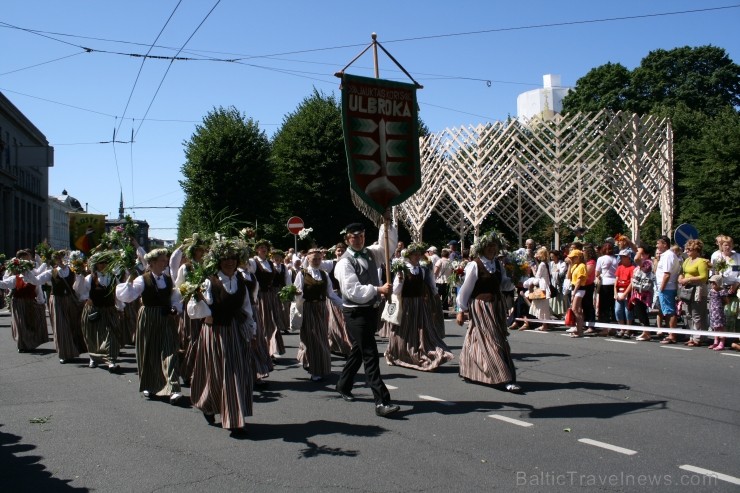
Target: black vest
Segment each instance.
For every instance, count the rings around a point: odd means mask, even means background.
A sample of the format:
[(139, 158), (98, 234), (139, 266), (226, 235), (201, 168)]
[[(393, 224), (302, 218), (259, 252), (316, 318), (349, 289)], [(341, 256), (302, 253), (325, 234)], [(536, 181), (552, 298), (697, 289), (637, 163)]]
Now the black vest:
[[(364, 269), (354, 256), (354, 252), (349, 247), (340, 259), (347, 259), (354, 269), (360, 283), (361, 284), (366, 285), (370, 284), (374, 286), (380, 286), (380, 280), (378, 276), (378, 267), (371, 252), (368, 251), (368, 259), (367, 257), (368, 268)], [(346, 293), (342, 293), (342, 299), (350, 304), (356, 304), (356, 302), (347, 297)]]
[(496, 270), (493, 274), (488, 271), (481, 260), (478, 258), (474, 260), (477, 264), (477, 278), (476, 283), (471, 294), (471, 300), (482, 294), (495, 294), (500, 293), (501, 279), (501, 264), (496, 260)]
[(90, 293), (89, 296), (95, 306), (102, 307), (111, 307), (115, 305), (115, 289), (113, 285), (114, 280), (111, 276), (111, 285), (107, 286), (103, 286), (99, 281), (97, 272), (92, 274)]
[(319, 270), (321, 278), (320, 281), (313, 278), (313, 277), (305, 268), (303, 271), (303, 297), (305, 302), (309, 302), (324, 301), (326, 298), (326, 286), (328, 281), (327, 276), (323, 271)]
[(171, 278), (164, 274), (162, 274), (166, 283), (166, 287), (162, 289), (158, 288), (152, 272), (146, 272), (143, 276), (145, 288), (141, 296), (143, 305), (148, 307), (153, 306), (164, 307), (168, 308), (171, 306), (172, 282)]
[(211, 279), (211, 292), (213, 299), (213, 304), (210, 306), (213, 320), (213, 325), (224, 326), (230, 325), (235, 318), (239, 323), (243, 323), (246, 319), (246, 314), (242, 313), (242, 308), (247, 291), (246, 283), (241, 275), (237, 274), (235, 277), (237, 282), (237, 289), (233, 294), (229, 294), (218, 277), (214, 276)]

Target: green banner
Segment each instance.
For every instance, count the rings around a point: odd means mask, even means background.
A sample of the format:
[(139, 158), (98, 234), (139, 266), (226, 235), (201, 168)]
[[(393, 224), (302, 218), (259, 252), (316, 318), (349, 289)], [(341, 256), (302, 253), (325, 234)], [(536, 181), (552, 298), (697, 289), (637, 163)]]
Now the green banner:
[(69, 227), (71, 248), (79, 250), (88, 255), (91, 249), (98, 245), (101, 237), (105, 232), (105, 215), (101, 215), (70, 212), (69, 214)]
[(402, 203), (421, 187), (421, 178), (418, 127), (418, 111), (415, 85), (385, 80), (342, 74), (342, 112), (344, 137), (350, 183), (354, 191), (369, 205), (381, 214), (390, 207)]

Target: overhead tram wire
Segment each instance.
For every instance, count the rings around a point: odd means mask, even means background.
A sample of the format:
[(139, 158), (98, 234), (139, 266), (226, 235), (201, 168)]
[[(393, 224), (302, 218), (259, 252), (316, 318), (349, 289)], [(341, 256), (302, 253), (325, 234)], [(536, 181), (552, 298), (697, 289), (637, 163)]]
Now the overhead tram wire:
[[(170, 63), (161, 80), (150, 102), (139, 126), (134, 135), (134, 139), (138, 134), (153, 104), (174, 61), (170, 59)], [(183, 44), (182, 46), (175, 56), (176, 58), (193, 37), (215, 9), (219, 5), (222, 0), (217, 0), (215, 4), (198, 25), (193, 32)]]
[(116, 130), (116, 132), (120, 131), (120, 128), (123, 123), (128, 108), (132, 98), (139, 79), (148, 56), (151, 52), (158, 39), (159, 39), (172, 18), (183, 0), (179, 0), (158, 34), (155, 39), (151, 44), (146, 54), (142, 59), (140, 66), (123, 112), (121, 116), (121, 122)]
[(82, 54), (87, 53), (86, 51), (82, 51), (75, 53), (54, 59), (24, 67), (6, 72), (0, 74), (2, 76), (30, 69), (69, 58)]

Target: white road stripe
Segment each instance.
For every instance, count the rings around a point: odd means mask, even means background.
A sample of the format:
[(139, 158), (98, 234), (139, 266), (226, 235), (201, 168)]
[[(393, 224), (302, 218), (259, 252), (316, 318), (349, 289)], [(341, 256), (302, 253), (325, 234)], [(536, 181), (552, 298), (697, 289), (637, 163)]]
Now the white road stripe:
[(637, 344), (637, 342), (635, 341), (624, 340), (607, 338), (606, 341), (623, 343), (632, 344)]
[(693, 350), (691, 348), (675, 347), (672, 345), (662, 345), (659, 347), (664, 348), (676, 350), (691, 351)]
[(495, 419), (513, 424), (524, 427), (530, 427), (534, 424), (523, 421), (518, 420), (501, 415), (494, 414), (488, 416)]
[(678, 467), (684, 470), (701, 474), (737, 485), (740, 485), (740, 478), (735, 477), (727, 475), (710, 470), (689, 465), (682, 465)]
[(398, 387), (391, 385), (386, 384), (387, 389), (392, 390), (397, 390), (398, 388)]
[(727, 356), (729, 356), (740, 357), (740, 354), (736, 354), (727, 352), (723, 352), (720, 354)]
[(592, 440), (587, 438), (583, 438), (578, 440), (579, 442), (599, 447), (610, 450), (627, 455), (633, 455), (637, 454), (637, 451), (632, 450), (620, 447), (603, 442)]
[(529, 329), (524, 332), (530, 332), (540, 334), (546, 334), (550, 332), (548, 331), (542, 331), (531, 329)]
[(444, 405), (452, 406), (455, 403), (446, 401), (443, 399), (431, 396), (425, 395), (419, 395), (418, 397), (421, 399), (429, 401), (438, 402)]

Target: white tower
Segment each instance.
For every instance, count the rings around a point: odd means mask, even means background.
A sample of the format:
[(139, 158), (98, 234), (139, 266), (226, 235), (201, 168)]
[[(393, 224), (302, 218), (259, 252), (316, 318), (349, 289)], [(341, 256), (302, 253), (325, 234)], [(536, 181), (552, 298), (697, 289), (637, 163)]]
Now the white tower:
[(561, 86), (561, 75), (547, 74), (543, 76), (543, 88), (533, 90), (522, 93), (517, 98), (517, 117), (529, 119), (536, 116), (545, 119), (552, 117), (556, 113), (562, 112), (562, 100), (571, 89)]

